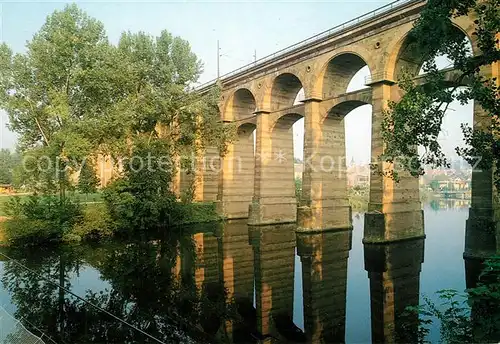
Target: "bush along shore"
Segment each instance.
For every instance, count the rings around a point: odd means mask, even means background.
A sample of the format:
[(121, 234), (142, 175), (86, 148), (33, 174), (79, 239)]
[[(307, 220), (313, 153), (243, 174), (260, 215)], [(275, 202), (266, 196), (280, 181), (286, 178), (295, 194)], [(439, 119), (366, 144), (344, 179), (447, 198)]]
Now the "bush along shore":
[(198, 203), (180, 202), (176, 200), (165, 200), (162, 205), (152, 204), (145, 201), (142, 206), (132, 200), (122, 197), (118, 203), (117, 198), (108, 198), (103, 202), (84, 203), (68, 198), (61, 199), (57, 196), (49, 195), (34, 195), (22, 197), (12, 197), (4, 206), (4, 212), (7, 216), (0, 217), (0, 245), (12, 246), (50, 245), (62, 243), (97, 242), (117, 237), (121, 238), (139, 234), (149, 234), (160, 232), (179, 231), (184, 225), (220, 221), (221, 217), (217, 214), (215, 203)]

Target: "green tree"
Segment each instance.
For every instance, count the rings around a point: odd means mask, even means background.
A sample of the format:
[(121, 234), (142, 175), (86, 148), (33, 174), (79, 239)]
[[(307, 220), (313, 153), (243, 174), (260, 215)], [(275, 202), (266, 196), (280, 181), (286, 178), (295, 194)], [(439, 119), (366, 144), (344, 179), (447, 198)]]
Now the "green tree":
[(99, 184), (99, 179), (97, 176), (95, 168), (91, 161), (88, 159), (86, 159), (81, 168), (78, 183), (78, 190), (85, 194), (95, 193)]
[(430, 186), (433, 191), (438, 191), (440, 190), (439, 185), (439, 181), (438, 181), (435, 179), (434, 179), (430, 182)]
[(18, 154), (14, 153), (7, 149), (0, 149), (0, 184), (13, 184), (13, 172), (15, 168), (19, 165), (20, 161)]
[(123, 177), (110, 184), (104, 191), (104, 197), (111, 216), (120, 229), (128, 231), (154, 229), (160, 226), (164, 228), (179, 222), (182, 216), (180, 205), (171, 191), (169, 183), (171, 179), (172, 168), (168, 165), (162, 165), (163, 160), (158, 157), (168, 156), (170, 149), (168, 141), (156, 140), (149, 142), (146, 138), (142, 141), (136, 139), (130, 153), (134, 158), (129, 160), (125, 160)]
[(122, 150), (118, 151), (119, 157), (124, 160), (123, 178), (116, 181), (105, 191), (105, 198), (113, 218), (124, 228), (142, 230), (159, 226), (164, 227), (178, 223), (183, 216), (174, 196), (170, 190), (170, 183), (175, 170), (174, 157), (178, 155), (185, 166), (192, 166), (195, 154), (201, 153), (205, 147), (212, 146), (218, 147), (220, 152), (225, 152), (225, 145), (232, 135), (231, 127), (222, 124), (218, 107), (219, 95), (219, 88), (215, 87), (206, 94), (200, 94), (191, 90), (191, 85), (195, 83), (201, 73), (201, 63), (191, 51), (188, 42), (173, 36), (166, 31), (162, 31), (159, 37), (153, 37), (141, 32), (135, 34), (128, 32), (122, 35), (118, 44), (118, 50), (121, 57), (120, 63), (126, 64), (127, 82), (122, 89), (126, 96), (120, 107), (123, 118), (122, 122), (129, 128), (126, 143), (121, 145)]
[(141, 33), (124, 33), (116, 47), (108, 42), (102, 23), (88, 16), (75, 5), (71, 5), (60, 11), (55, 11), (27, 45), (27, 51), (23, 54), (14, 54), (6, 44), (0, 45), (0, 106), (6, 110), (9, 116), (11, 129), (20, 135), (19, 143), (23, 151), (39, 151), (41, 155), (49, 157), (54, 170), (58, 171), (56, 187), (63, 189), (68, 178), (67, 170), (77, 170), (84, 158), (99, 151), (124, 158), (129, 152), (130, 141), (145, 135), (151, 140), (161, 137), (171, 142), (172, 153), (181, 153), (185, 149), (195, 146), (200, 149), (207, 145), (219, 146), (224, 151), (223, 145), (228, 135), (228, 127), (222, 125), (218, 109), (219, 92), (217, 87), (204, 95), (192, 91), (192, 85), (197, 81), (202, 69), (202, 64), (191, 50), (188, 42), (165, 31), (156, 37)]
[[(496, 165), (496, 185), (500, 184), (500, 144), (499, 137), (500, 123), (497, 116), (500, 112), (500, 95), (497, 80), (492, 77), (492, 64), (500, 59), (498, 36), (500, 29), (500, 0), (475, 0), (457, 1), (429, 0), (409, 35), (409, 45), (414, 55), (423, 63), (427, 83), (423, 86), (417, 85), (413, 80), (414, 73), (407, 73), (399, 80), (399, 86), (405, 93), (398, 103), (391, 102), (382, 125), (384, 139), (387, 144), (383, 159), (392, 163), (395, 157), (407, 157), (412, 164), (403, 164), (414, 177), (423, 174), (423, 166), (427, 164), (448, 167), (449, 163), (442, 151), (438, 139), (444, 115), (451, 101), (458, 101), (463, 104), (473, 100), (484, 109), (484, 115), (474, 129), (462, 124), (466, 148), (457, 148), (457, 152), (471, 164), (475, 164), (478, 156), (482, 157), (480, 168), (489, 169)], [(474, 20), (474, 32), (472, 38), (478, 50), (473, 55), (465, 42), (463, 33), (454, 26), (452, 20), (460, 16), (471, 16)], [(452, 80), (447, 79), (444, 72), (439, 70), (436, 64), (436, 58), (443, 55), (447, 56), (452, 62), (457, 76)], [(419, 156), (415, 146), (424, 147), (426, 154)], [(389, 169), (386, 173), (392, 175), (393, 170)], [(393, 175), (398, 178), (397, 172)]]
[[(27, 45), (26, 53), (14, 54), (5, 43), (0, 46), (0, 105), (9, 115), (11, 129), (20, 135), (19, 143), (29, 168), (18, 175), (36, 191), (52, 194), (58, 193), (61, 199), (65, 199), (65, 190), (72, 187), (70, 175), (79, 169), (85, 158), (99, 153), (126, 161), (134, 161), (134, 153), (147, 160), (154, 158), (152, 164), (157, 166), (176, 156), (200, 153), (206, 146), (215, 146), (224, 153), (227, 140), (231, 135), (231, 127), (223, 125), (218, 109), (219, 87), (214, 87), (207, 93), (194, 92), (192, 86), (201, 74), (202, 64), (191, 50), (188, 42), (165, 31), (156, 37), (141, 33), (124, 32), (117, 46), (109, 44), (102, 23), (88, 16), (75, 5), (69, 5), (61, 11), (55, 11)], [(132, 189), (137, 207), (131, 208), (133, 218), (145, 225), (145, 219), (157, 216), (156, 223), (164, 223), (167, 216), (166, 203), (176, 206), (168, 190), (174, 167), (172, 163), (168, 172), (156, 174), (144, 170), (133, 172), (125, 167), (123, 196)], [(155, 188), (145, 186), (149, 181)]]
[(119, 115), (115, 108), (116, 104), (123, 96), (119, 86), (123, 84), (124, 73), (116, 69), (123, 65), (115, 63), (119, 59), (118, 52), (109, 44), (102, 24), (96, 20), (91, 18), (73, 4), (50, 15), (42, 27), (27, 44), (25, 53), (14, 54), (5, 43), (0, 46), (0, 106), (6, 110), (9, 116), (10, 129), (18, 133), (20, 148), (27, 153), (37, 151), (34, 155), (43, 156), (50, 162), (51, 168), (39, 174), (40, 178), (53, 178), (52, 186), (64, 196), (64, 191), (68, 185), (68, 172), (77, 170), (80, 162), (100, 145), (119, 135), (121, 131)]
[[(169, 141), (172, 154), (185, 154), (196, 149), (202, 149), (208, 146), (217, 146), (223, 153), (227, 141), (231, 134), (230, 127), (222, 125), (218, 105), (220, 95), (219, 88), (215, 87), (206, 94), (193, 92), (191, 86), (197, 81), (202, 70), (202, 64), (191, 50), (188, 42), (178, 37), (174, 37), (164, 29), (158, 37), (150, 36), (142, 32), (136, 33), (123, 33), (118, 44), (118, 51), (120, 55), (120, 63), (124, 65), (127, 82), (122, 89), (126, 95), (126, 99), (121, 103), (120, 111), (129, 131), (126, 140), (147, 137), (149, 143), (156, 138)], [(124, 157), (129, 153), (129, 149), (120, 152)]]

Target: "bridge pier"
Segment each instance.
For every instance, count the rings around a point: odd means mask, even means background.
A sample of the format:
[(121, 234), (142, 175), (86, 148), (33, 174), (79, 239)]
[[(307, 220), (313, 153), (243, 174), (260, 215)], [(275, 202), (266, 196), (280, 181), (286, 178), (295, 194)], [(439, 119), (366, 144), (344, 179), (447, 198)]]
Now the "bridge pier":
[(370, 187), (369, 210), (365, 217), (365, 229), (363, 242), (367, 243), (387, 241), (395, 241), (403, 239), (420, 237), (424, 237), (423, 214), (419, 197), (419, 180), (400, 169), (396, 164), (393, 169), (398, 169), (400, 179), (398, 183), (388, 176), (381, 174), (380, 170), (385, 170), (389, 164), (378, 160), (384, 151), (384, 144), (381, 129), (384, 112), (388, 105), (389, 100), (396, 100), (399, 96), (399, 89), (388, 80), (384, 80), (372, 85), (373, 112), (372, 117), (372, 141), (371, 151), (372, 161), (376, 162), (379, 170), (372, 170), (370, 178)]
[(217, 196), (218, 204), (218, 211), (225, 219), (239, 219), (248, 218), (248, 211), (254, 192), (254, 175), (255, 171), (254, 142), (253, 136), (255, 128), (254, 124), (247, 123), (238, 128), (236, 142), (229, 144), (227, 151), (221, 162), (221, 170), (219, 176), (219, 188)]
[(497, 238), (500, 233), (500, 211), (494, 199), (493, 190), (493, 173), (491, 170), (473, 171), (472, 178), (472, 202), (469, 211), (469, 217), (466, 222), (464, 258), (475, 258), (482, 259), (490, 257), (500, 251), (500, 243)]
[(254, 195), (249, 208), (249, 225), (262, 225), (297, 222), (297, 203), (295, 193), (293, 149), (293, 135), (292, 126), (296, 119), (292, 117), (288, 118), (282, 118), (276, 122), (268, 113), (260, 113), (257, 120), (256, 137), (255, 171)]
[(309, 343), (345, 343), (347, 273), (348, 259), (352, 243), (352, 230), (330, 231), (319, 233), (297, 233), (297, 252), (301, 258), (302, 268), (302, 277), (304, 320), (305, 334)]
[(313, 98), (305, 101), (305, 114), (304, 167), (301, 204), (298, 210), (298, 231), (318, 231), (330, 229), (352, 229), (351, 212), (347, 195), (347, 187), (345, 155), (345, 128), (343, 118), (344, 114), (334, 114), (325, 116), (321, 110), (321, 100)]
[[(500, 252), (500, 243), (498, 239), (500, 235), (500, 211), (499, 196), (494, 184), (494, 177), (492, 169), (485, 169), (480, 167), (474, 168), (472, 174), (471, 207), (469, 210), (469, 217), (466, 223), (465, 243), (464, 258), (478, 259), (482, 259), (490, 257)], [(484, 111), (479, 104), (474, 104), (474, 129), (487, 131), (491, 118)]]

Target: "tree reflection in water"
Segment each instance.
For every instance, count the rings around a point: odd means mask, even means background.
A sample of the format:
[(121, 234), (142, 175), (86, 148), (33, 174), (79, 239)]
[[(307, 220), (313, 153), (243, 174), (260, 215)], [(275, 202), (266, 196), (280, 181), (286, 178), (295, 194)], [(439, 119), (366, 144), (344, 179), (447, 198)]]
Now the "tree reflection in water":
[(189, 278), (189, 268), (181, 267), (183, 277), (179, 279), (179, 254), (184, 255), (183, 261), (189, 261), (186, 256), (190, 255), (192, 261), (196, 261), (195, 246), (191, 236), (179, 236), (166, 239), (137, 243), (115, 243), (96, 247), (84, 246), (64, 247), (54, 250), (26, 250), (2, 249), (3, 253), (30, 269), (31, 271), (12, 261), (4, 262), (3, 286), (11, 295), (11, 301), (17, 308), (15, 315), (36, 335), (43, 333), (59, 343), (108, 343), (157, 342), (142, 333), (78, 299), (57, 286), (72, 290), (72, 283), (86, 265), (98, 270), (101, 280), (108, 282), (108, 287), (99, 292), (86, 291), (82, 298), (165, 343), (207, 341), (216, 333), (208, 324), (219, 324), (231, 314), (231, 303), (226, 303), (224, 287), (216, 283), (203, 285), (204, 293), (197, 289), (195, 279)]
[[(352, 239), (350, 230), (319, 233), (296, 233), (293, 225), (247, 227), (246, 221), (230, 221), (221, 226), (208, 225), (203, 228), (185, 229), (183, 233), (165, 238), (135, 242), (115, 242), (94, 246), (68, 246), (53, 250), (18, 250), (5, 248), (0, 251), (17, 260), (30, 270), (12, 261), (3, 262), (2, 283), (16, 309), (15, 315), (36, 335), (46, 334), (59, 343), (152, 343), (156, 342), (136, 329), (143, 331), (165, 343), (215, 342), (232, 343), (257, 343), (259, 339), (269, 343), (311, 342), (345, 342), (348, 257)], [(424, 256), (424, 238), (418, 238), (390, 243), (364, 243), (365, 268), (369, 278), (372, 342), (416, 342), (421, 334), (418, 315), (406, 312), (408, 306), (419, 306), (420, 273)], [(498, 312), (497, 303), (487, 301), (487, 313), (483, 312), (484, 301), (472, 306), (473, 319), (492, 319)], [(485, 248), (496, 249), (492, 240), (467, 240), (466, 252), (483, 252)], [(480, 264), (466, 258), (467, 286), (477, 279)], [(57, 286), (62, 285), (103, 310), (96, 309)], [(302, 308), (295, 300), (295, 287), (301, 296)], [(303, 325), (293, 318), (302, 311)], [(120, 322), (105, 312), (111, 313), (127, 323)], [(300, 266), (302, 274), (296, 274), (295, 266)], [(296, 255), (300, 256), (300, 265), (296, 264)], [(294, 285), (299, 278), (301, 283), (299, 288)], [(94, 274), (87, 278), (89, 270), (94, 270)], [(82, 293), (82, 286), (91, 289)], [(497, 331), (490, 337), (497, 338)]]

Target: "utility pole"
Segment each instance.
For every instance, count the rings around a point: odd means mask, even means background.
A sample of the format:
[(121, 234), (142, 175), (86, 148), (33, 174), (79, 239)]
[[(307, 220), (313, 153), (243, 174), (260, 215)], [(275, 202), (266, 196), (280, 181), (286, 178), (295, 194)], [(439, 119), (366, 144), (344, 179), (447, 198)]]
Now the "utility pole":
[(217, 40), (217, 80), (219, 80), (220, 76), (220, 53), (219, 40)]

